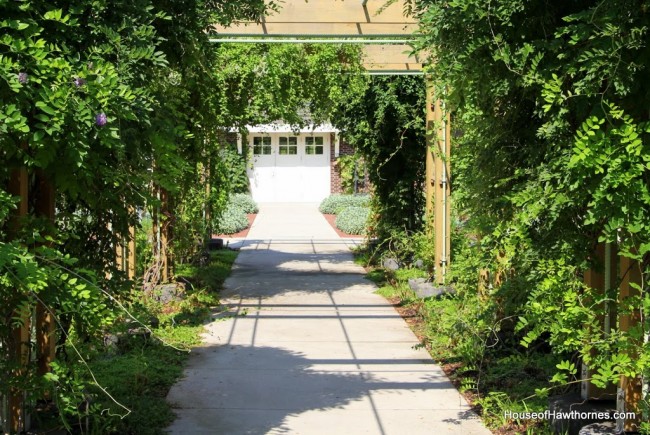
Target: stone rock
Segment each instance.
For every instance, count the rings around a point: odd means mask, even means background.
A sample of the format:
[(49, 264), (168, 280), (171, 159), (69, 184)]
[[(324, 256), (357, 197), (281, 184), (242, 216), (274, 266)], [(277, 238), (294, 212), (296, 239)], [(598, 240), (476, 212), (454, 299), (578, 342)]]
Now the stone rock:
[(104, 346), (110, 350), (113, 350), (117, 348), (117, 345), (119, 341), (119, 339), (118, 335), (112, 334), (108, 334), (104, 336)]
[(408, 280), (409, 287), (415, 292), (418, 297), (423, 298), (427, 298), (432, 297), (439, 298), (445, 295), (455, 295), (455, 288), (448, 286), (434, 286), (432, 282), (428, 282), (423, 278), (413, 278)]
[(605, 422), (593, 423), (583, 427), (579, 432), (579, 435), (601, 435), (605, 434), (610, 435), (624, 433), (616, 430), (616, 423), (613, 421), (607, 421)]
[[(549, 411), (555, 414), (560, 413), (570, 414), (573, 410), (577, 413), (597, 412), (613, 414), (616, 410), (616, 404), (614, 400), (594, 401), (586, 401), (581, 398), (580, 394), (576, 393), (572, 393), (566, 395), (549, 397)], [(602, 422), (595, 418), (588, 419), (566, 418), (555, 418), (551, 417), (550, 424), (555, 433), (565, 433), (569, 435), (577, 435), (582, 434), (582, 429), (584, 426)], [(598, 432), (585, 432), (589, 434)], [(612, 432), (599, 432), (602, 433), (614, 433)]]
[(413, 264), (414, 267), (420, 269), (424, 269), (424, 264), (423, 260), (419, 259), (417, 259)]
[(382, 264), (384, 268), (391, 271), (395, 271), (399, 269), (401, 267), (400, 266), (397, 260), (393, 258), (385, 258)]
[(174, 301), (181, 301), (185, 299), (184, 285), (177, 283), (172, 283), (170, 284), (165, 284), (154, 287), (153, 296), (158, 302), (165, 304)]

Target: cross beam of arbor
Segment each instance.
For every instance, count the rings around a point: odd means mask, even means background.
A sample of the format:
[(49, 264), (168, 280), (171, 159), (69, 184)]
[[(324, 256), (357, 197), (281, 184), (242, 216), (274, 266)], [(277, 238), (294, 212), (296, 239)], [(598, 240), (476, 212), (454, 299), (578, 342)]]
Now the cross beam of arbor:
[(288, 0), (281, 4), (279, 10), (263, 17), (260, 22), (237, 22), (229, 26), (214, 25), (213, 29), (213, 42), (263, 42), (268, 43), (317, 42), (357, 43), (363, 45), (365, 69), (371, 73), (421, 73), (423, 58), (414, 52), (409, 43), (417, 29), (417, 21), (404, 15), (404, 1), (400, 0), (384, 8), (385, 0), (348, 0), (344, 1), (320, 0)]

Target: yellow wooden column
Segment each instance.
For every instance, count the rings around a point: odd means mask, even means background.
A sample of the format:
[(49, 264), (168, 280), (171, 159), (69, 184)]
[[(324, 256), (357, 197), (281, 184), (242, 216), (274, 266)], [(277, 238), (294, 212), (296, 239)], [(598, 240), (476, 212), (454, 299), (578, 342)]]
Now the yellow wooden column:
[(164, 283), (168, 282), (171, 277), (171, 269), (172, 265), (170, 245), (171, 239), (171, 219), (170, 206), (169, 202), (170, 200), (168, 192), (164, 189), (160, 189), (160, 194), (161, 208), (160, 212), (161, 220), (160, 224), (161, 256), (162, 263), (161, 274), (161, 278)]
[(127, 276), (129, 280), (134, 280), (136, 272), (136, 245), (135, 236), (136, 238), (135, 230), (135, 226), (130, 225), (129, 228), (129, 234), (127, 248), (128, 253), (127, 264), (128, 262), (127, 271)]
[[(617, 420), (617, 428), (624, 429), (625, 432), (638, 432), (641, 421), (641, 406), (643, 393), (641, 376), (632, 378), (621, 376), (620, 384), (617, 397), (617, 410), (620, 412), (634, 412), (636, 417)], [(625, 257), (620, 257), (620, 268), (622, 276), (619, 293), (619, 302), (624, 302), (627, 298), (639, 296), (639, 290), (637, 286), (641, 286), (642, 282), (641, 266), (639, 262)], [(628, 313), (621, 314), (619, 318), (619, 330), (622, 332), (628, 332), (634, 328), (638, 328), (641, 324), (641, 317), (639, 309), (635, 309)], [(633, 359), (638, 358), (638, 355), (634, 354), (629, 356)], [(636, 344), (640, 346), (642, 344), (637, 342)]]
[(122, 234), (115, 233), (115, 237), (119, 239), (115, 246), (116, 264), (117, 269), (121, 271), (125, 271), (125, 249), (123, 241), (124, 241)]
[[(432, 174), (432, 184), (427, 177), (427, 210), (431, 200), (431, 190), (433, 191), (432, 200), (434, 239), (435, 237), (435, 278), (437, 284), (444, 284), (446, 273), (450, 263), (451, 251), (451, 223), (450, 184), (451, 180), (450, 161), (451, 150), (450, 131), (450, 115), (444, 112), (441, 101), (435, 97), (431, 82), (427, 81), (427, 128), (431, 123), (433, 127), (427, 137), (427, 166), (430, 166), (429, 158), (433, 159), (433, 171), (427, 170), (427, 175)], [(430, 117), (432, 122), (428, 122)]]
[(426, 211), (427, 228), (428, 232), (433, 230), (433, 215), (434, 211), (433, 207), (434, 199), (434, 157), (435, 135), (434, 104), (434, 92), (431, 78), (426, 76), (425, 80), (426, 86), (426, 156), (425, 174), (426, 172), (425, 183)]

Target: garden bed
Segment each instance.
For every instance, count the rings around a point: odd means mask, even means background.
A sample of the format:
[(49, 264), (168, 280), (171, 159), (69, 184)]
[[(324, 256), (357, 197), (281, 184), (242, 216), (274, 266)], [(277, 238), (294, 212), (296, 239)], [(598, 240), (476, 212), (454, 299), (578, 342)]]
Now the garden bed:
[(341, 238), (353, 238), (366, 237), (362, 235), (354, 235), (348, 234), (342, 231), (338, 228), (336, 227), (335, 222), (337, 216), (334, 214), (323, 214), (324, 217), (330, 225), (337, 233)]
[(221, 238), (225, 239), (238, 238), (246, 238), (256, 218), (257, 214), (252, 214), (248, 213), (247, 218), (249, 223), (247, 228), (236, 233), (232, 234), (221, 234), (213, 235), (213, 238)]

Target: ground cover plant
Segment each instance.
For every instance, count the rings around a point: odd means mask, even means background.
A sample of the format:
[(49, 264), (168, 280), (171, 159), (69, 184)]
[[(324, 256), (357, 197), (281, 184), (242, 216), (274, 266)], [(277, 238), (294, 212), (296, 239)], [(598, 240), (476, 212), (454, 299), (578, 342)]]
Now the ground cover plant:
[(237, 193), (230, 196), (226, 204), (225, 208), (221, 213), (216, 220), (216, 225), (215, 229), (217, 234), (235, 234), (249, 227), (249, 223), (247, 215), (257, 213), (259, 209), (257, 204), (249, 194), (241, 193)]
[[(142, 319), (147, 328), (127, 318), (125, 323), (117, 322), (111, 333), (107, 348), (89, 351), (89, 369), (97, 380), (97, 386), (91, 387), (87, 393), (90, 407), (103, 411), (98, 414), (90, 413), (88, 428), (97, 433), (141, 434), (158, 434), (174, 420), (172, 405), (164, 401), (169, 389), (181, 376), (183, 366), (189, 355), (188, 350), (200, 343), (204, 324), (219, 307), (218, 293), (230, 272), (231, 266), (237, 255), (237, 251), (221, 250), (212, 252), (208, 263), (200, 267), (188, 265), (179, 268), (178, 277), (187, 285), (183, 300), (161, 303), (153, 299), (143, 299), (138, 295), (130, 307), (135, 317)], [(83, 378), (89, 374), (83, 367), (75, 367), (76, 374)], [(99, 386), (111, 394), (112, 400), (100, 390)]]
[(238, 204), (232, 201), (229, 201), (217, 221), (215, 229), (217, 234), (234, 234), (247, 228), (249, 224), (246, 211)]
[(370, 210), (368, 207), (349, 206), (342, 209), (338, 214), (335, 221), (336, 227), (348, 234), (362, 235), (367, 233), (367, 226)]
[(352, 235), (365, 235), (368, 229), (370, 213), (371, 196), (366, 194), (334, 194), (324, 199), (319, 206), (320, 213), (335, 215), (334, 224), (338, 229), (344, 233)]
[(231, 196), (228, 203), (236, 207), (242, 209), (245, 213), (250, 214), (254, 214), (258, 212), (259, 208), (257, 204), (253, 199), (251, 195), (242, 193), (238, 193)]
[(333, 194), (324, 199), (319, 206), (320, 213), (329, 214), (339, 214), (344, 209), (348, 207), (368, 207), (370, 204), (370, 195), (334, 194)]

